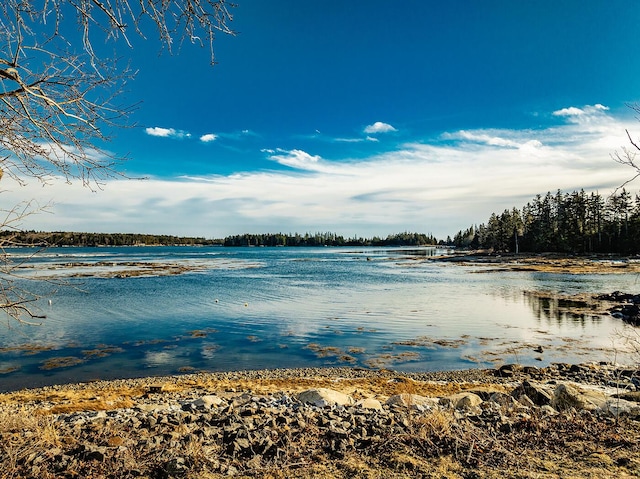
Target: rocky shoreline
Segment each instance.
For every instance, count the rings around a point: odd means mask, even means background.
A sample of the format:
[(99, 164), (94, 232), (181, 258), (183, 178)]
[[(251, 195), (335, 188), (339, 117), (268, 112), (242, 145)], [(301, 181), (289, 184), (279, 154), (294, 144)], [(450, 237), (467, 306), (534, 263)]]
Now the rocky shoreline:
[(0, 395), (0, 477), (81, 477), (212, 478), (223, 477), (436, 477), (440, 478), (505, 477), (631, 477), (640, 476), (640, 371), (605, 363), (576, 365), (556, 364), (543, 368), (506, 365), (494, 370), (447, 371), (409, 374), (348, 368), (251, 371), (134, 379), (48, 387)]

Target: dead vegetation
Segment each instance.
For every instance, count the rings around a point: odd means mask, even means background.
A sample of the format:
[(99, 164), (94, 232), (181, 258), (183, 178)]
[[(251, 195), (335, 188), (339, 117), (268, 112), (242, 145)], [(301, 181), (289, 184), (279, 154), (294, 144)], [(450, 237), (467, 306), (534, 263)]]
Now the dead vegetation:
[[(37, 477), (43, 478), (72, 477), (223, 478), (229, 474), (217, 472), (221, 461), (227, 461), (235, 477), (280, 479), (285, 478), (421, 478), (446, 479), (481, 478), (550, 478), (554, 477), (593, 478), (623, 478), (640, 476), (640, 430), (636, 422), (604, 420), (591, 415), (565, 414), (556, 417), (524, 416), (504, 431), (489, 422), (477, 424), (465, 418), (456, 418), (453, 411), (409, 412), (403, 417), (401, 431), (390, 426), (388, 432), (365, 443), (356, 443), (344, 450), (334, 450), (325, 431), (310, 420), (303, 434), (296, 437), (296, 446), (284, 451), (285, 456), (271, 462), (243, 463), (242, 458), (230, 456), (221, 445), (204, 447), (196, 437), (186, 441), (179, 451), (160, 449), (154, 454), (143, 454), (134, 447), (143, 431), (112, 424), (110, 430), (97, 425), (86, 432), (99, 449), (78, 451), (82, 448), (74, 437), (61, 433), (51, 415), (0, 414), (1, 453), (0, 478)], [(72, 470), (57, 470), (49, 467), (59, 465), (59, 457), (67, 454), (81, 457)], [(110, 461), (108, 451), (123, 448), (127, 450), (119, 461)], [(175, 428), (175, 437), (180, 437), (180, 424)]]
[[(389, 420), (372, 422), (377, 429), (360, 439), (342, 435), (321, 419), (325, 413), (308, 413), (283, 423), (274, 415), (272, 438), (280, 444), (278, 455), (250, 460), (229, 449), (223, 441), (206, 441), (188, 422), (169, 420), (160, 433), (130, 422), (126, 413), (123, 420), (117, 419), (120, 411), (145, 403), (151, 412), (157, 403), (179, 397), (197, 397), (214, 392), (220, 397), (291, 395), (310, 388), (331, 388), (357, 398), (376, 398), (382, 401), (395, 394), (413, 394), (429, 397), (445, 397), (466, 390), (476, 394), (509, 393), (514, 386), (489, 375), (486, 382), (455, 380), (423, 380), (387, 371), (360, 377), (347, 377), (340, 374), (298, 374), (261, 377), (199, 374), (162, 378), (110, 381), (19, 391), (0, 395), (0, 478), (56, 477), (119, 478), (215, 478), (230, 477), (284, 479), (351, 478), (362, 479), (385, 478), (481, 479), (538, 478), (623, 478), (640, 476), (640, 423), (627, 417), (610, 418), (568, 410), (552, 417), (539, 409), (503, 411), (499, 413), (490, 408), (477, 415), (468, 415), (452, 409), (416, 410), (411, 408), (395, 409)], [(97, 418), (75, 425), (74, 433), (54, 415), (80, 413)], [(243, 417), (242, 408), (234, 412), (226, 410), (203, 421), (203, 432), (216, 423), (223, 429), (226, 416)], [(501, 420), (508, 413), (508, 422)]]

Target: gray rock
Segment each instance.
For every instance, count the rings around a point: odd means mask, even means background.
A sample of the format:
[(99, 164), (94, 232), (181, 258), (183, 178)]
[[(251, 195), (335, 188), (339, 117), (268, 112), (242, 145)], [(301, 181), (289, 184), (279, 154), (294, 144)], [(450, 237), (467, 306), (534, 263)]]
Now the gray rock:
[(524, 408), (528, 410), (528, 409), (535, 408), (536, 404), (525, 394), (524, 394), (519, 397), (518, 396), (517, 402), (520, 406), (519, 408), (516, 404), (516, 409)]
[(191, 406), (192, 409), (204, 409), (209, 410), (213, 408), (217, 407), (223, 404), (224, 400), (218, 396), (212, 395), (205, 395), (189, 403), (185, 404), (185, 406)]
[(389, 406), (399, 406), (416, 409), (431, 409), (439, 407), (439, 399), (435, 398), (430, 398), (413, 394), (404, 393), (392, 396), (384, 403)]
[(315, 388), (317, 389), (312, 389), (299, 393), (297, 397), (300, 402), (314, 405), (319, 407), (334, 406), (345, 406), (354, 404), (353, 398), (343, 393), (333, 390), (325, 388)]
[(496, 376), (504, 378), (509, 378), (514, 376), (518, 372), (523, 368), (519, 365), (515, 364), (505, 364), (498, 368), (495, 372)]
[(518, 404), (515, 398), (510, 395), (500, 392), (495, 392), (490, 396), (488, 401), (499, 405), (499, 406), (508, 410), (515, 408)]
[(613, 388), (615, 388), (621, 391), (636, 391), (636, 386), (633, 382), (629, 381), (624, 381), (616, 379), (614, 380), (608, 380), (607, 385)]
[(604, 392), (591, 389), (584, 389), (575, 384), (561, 383), (556, 386), (551, 406), (560, 411), (564, 411), (572, 408), (579, 411), (583, 410), (592, 411), (606, 407), (607, 398)]
[(366, 399), (361, 399), (356, 402), (355, 406), (364, 409), (381, 410), (384, 408), (383, 407), (379, 400), (372, 398), (364, 398)]
[(521, 396), (526, 395), (537, 406), (549, 405), (552, 400), (552, 395), (548, 388), (542, 385), (527, 381), (525, 381), (511, 393), (513, 397), (519, 400)]
[(462, 392), (443, 398), (443, 402), (447, 403), (452, 407), (458, 410), (465, 410), (467, 411), (474, 410), (480, 406), (483, 402), (481, 398), (476, 394), (468, 392)]
[(540, 412), (545, 416), (555, 416), (559, 414), (559, 412), (555, 410), (552, 406), (548, 405), (543, 405), (545, 406), (540, 407)]
[(605, 404), (597, 409), (597, 412), (602, 413), (616, 417), (623, 416), (629, 416), (635, 418), (640, 417), (640, 406), (638, 403), (616, 398), (610, 398)]
[(619, 394), (615, 394), (611, 397), (617, 398), (620, 398), (629, 401), (633, 402), (640, 403), (640, 391), (634, 391), (632, 392), (624, 392)]

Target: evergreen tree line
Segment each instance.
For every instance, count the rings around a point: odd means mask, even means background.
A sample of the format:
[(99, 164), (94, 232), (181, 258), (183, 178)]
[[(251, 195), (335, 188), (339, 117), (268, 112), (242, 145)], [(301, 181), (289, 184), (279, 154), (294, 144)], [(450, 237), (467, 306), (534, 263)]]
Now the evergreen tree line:
[(640, 253), (640, 195), (633, 198), (630, 193), (623, 189), (606, 198), (597, 193), (586, 194), (583, 190), (563, 194), (559, 189), (555, 195), (549, 192), (544, 196), (538, 195), (520, 210), (515, 207), (500, 214), (493, 213), (486, 224), (471, 227), (456, 234), (453, 240), (454, 246), (478, 249), (489, 249), (500, 252), (552, 252), (582, 254), (597, 253), (633, 254)]
[(80, 247), (158, 245), (162, 246), (185, 245), (193, 246), (198, 245), (207, 246), (222, 245), (231, 247), (252, 246), (411, 246), (434, 245), (438, 243), (434, 236), (417, 233), (406, 232), (388, 236), (384, 239), (378, 237), (368, 238), (357, 237), (351, 238), (345, 238), (334, 233), (297, 234), (246, 234), (227, 237), (223, 239), (207, 239), (199, 237), (181, 237), (166, 235), (157, 235), (122, 233), (93, 233), (59, 232), (13, 231), (0, 231), (0, 243), (4, 246), (73, 246)]
[(246, 234), (226, 237), (223, 241), (224, 246), (412, 246), (433, 245), (437, 244), (437, 240), (434, 236), (417, 233), (411, 233), (407, 232), (390, 235), (383, 239), (376, 236), (369, 238), (356, 237), (348, 238), (332, 233), (300, 234)]
[(159, 245), (163, 246), (178, 245), (209, 245), (220, 244), (220, 240), (208, 240), (204, 238), (182, 237), (167, 235), (158, 235), (123, 233), (95, 233), (61, 232), (11, 231), (0, 231), (0, 239), (3, 245), (30, 246), (75, 246), (80, 247), (113, 246)]

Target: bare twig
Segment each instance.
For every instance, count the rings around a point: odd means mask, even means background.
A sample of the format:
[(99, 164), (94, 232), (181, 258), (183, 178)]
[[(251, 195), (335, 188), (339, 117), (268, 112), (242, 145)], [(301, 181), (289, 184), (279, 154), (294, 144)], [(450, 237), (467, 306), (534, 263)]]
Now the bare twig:
[[(158, 31), (160, 45), (170, 51), (185, 40), (198, 44), (209, 43), (210, 61), (214, 63), (213, 41), (216, 33), (232, 34), (229, 24), (233, 18), (229, 9), (235, 6), (223, 0), (5, 0), (0, 3), (0, 178), (4, 175), (23, 185), (34, 178), (45, 184), (61, 177), (67, 182), (78, 180), (91, 189), (100, 189), (105, 177), (122, 176), (115, 168), (123, 158), (97, 146), (109, 138), (111, 129), (128, 126), (128, 118), (134, 107), (120, 105), (116, 100), (128, 81), (135, 76), (135, 71), (119, 59), (101, 57), (102, 48), (94, 48), (94, 41), (121, 43), (131, 49), (133, 36), (145, 37), (145, 31)], [(18, 288), (14, 281), (18, 266), (3, 249), (11, 243), (0, 243), (0, 309), (16, 320), (41, 318), (29, 308), (37, 298)], [(28, 202), (6, 212), (4, 222), (0, 224), (0, 230), (17, 230), (22, 220), (34, 212)]]
[[(119, 105), (115, 99), (126, 83), (135, 76), (135, 71), (118, 59), (103, 58), (92, 45), (98, 36), (116, 42), (121, 38), (128, 48), (132, 46), (130, 32), (145, 38), (144, 32), (152, 24), (159, 33), (160, 44), (169, 51), (184, 40), (209, 45), (212, 63), (214, 63), (213, 41), (217, 32), (232, 34), (229, 24), (233, 19), (229, 9), (234, 6), (223, 0), (38, 0), (27, 2), (20, 0), (5, 0), (0, 7), (0, 156), (5, 158), (0, 164), (5, 173), (19, 182), (25, 182), (25, 177), (34, 177), (45, 183), (57, 173), (62, 173), (66, 181), (78, 178), (87, 186), (99, 184), (100, 178), (117, 174), (114, 165), (123, 158), (96, 147), (96, 142), (108, 140), (111, 128), (126, 126), (132, 107)], [(77, 20), (80, 26), (79, 38), (65, 36), (64, 32), (75, 32), (74, 24)]]

